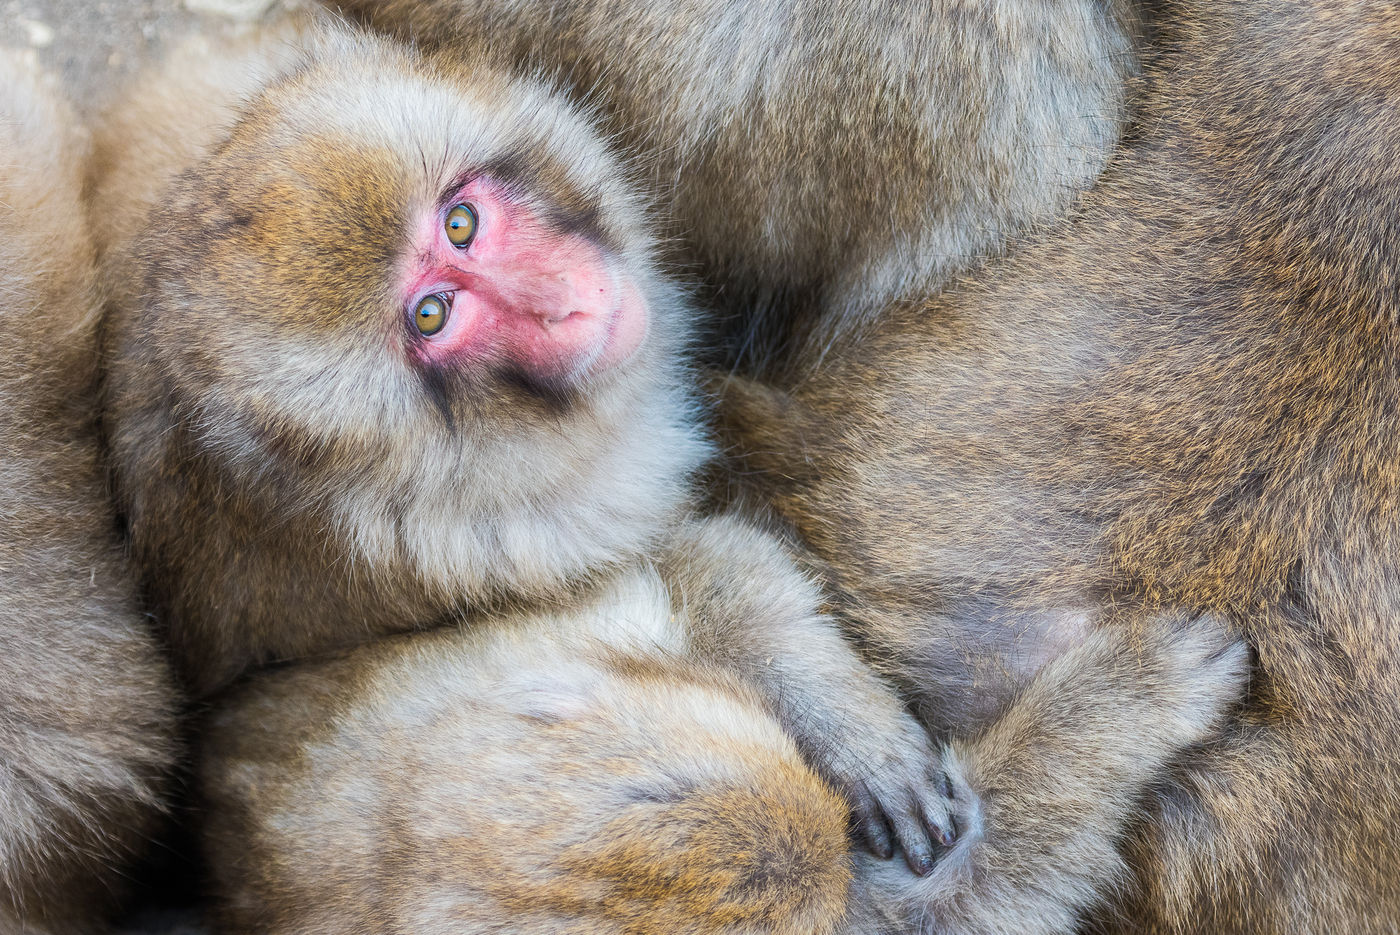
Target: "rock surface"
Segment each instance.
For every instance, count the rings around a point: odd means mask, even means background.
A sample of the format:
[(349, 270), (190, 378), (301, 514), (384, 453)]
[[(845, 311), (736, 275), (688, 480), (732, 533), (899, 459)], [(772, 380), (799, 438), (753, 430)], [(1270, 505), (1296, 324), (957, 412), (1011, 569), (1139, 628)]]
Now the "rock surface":
[(212, 33), (245, 29), (262, 17), (275, 14), (278, 10), (307, 4), (308, 0), (0, 0), (0, 46), (31, 50), (47, 69), (62, 75), (68, 92), (84, 115), (97, 114), (107, 96), (119, 90), (126, 79), (144, 63), (159, 55), (162, 46), (194, 31)]

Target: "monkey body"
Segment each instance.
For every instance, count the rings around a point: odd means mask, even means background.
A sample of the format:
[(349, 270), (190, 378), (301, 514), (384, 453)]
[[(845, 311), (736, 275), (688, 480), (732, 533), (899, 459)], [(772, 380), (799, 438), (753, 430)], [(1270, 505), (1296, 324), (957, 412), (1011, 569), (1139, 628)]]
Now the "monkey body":
[(656, 270), (640, 203), (589, 124), (538, 84), (489, 69), (461, 73), (434, 58), (340, 26), (294, 23), (222, 48), (175, 54), (110, 115), (97, 198), (132, 240), (112, 244), (108, 260), (116, 278), (107, 324), (107, 419), (119, 494), (139, 569), (192, 691), (214, 705), (233, 680), (265, 663), (299, 663), (401, 632), (450, 625), (490, 628), (499, 615), (543, 608), (566, 613), (592, 588), (650, 562), (679, 595), (689, 662), (723, 668), (748, 681), (822, 778), (849, 798), (871, 847), (928, 871), (936, 841), (952, 837), (927, 735), (820, 611), (820, 596), (773, 537), (733, 517), (696, 518), (700, 496), (692, 474), (713, 447), (699, 425), (694, 378), (680, 360), (690, 305)]
[[(753, 673), (706, 652), (695, 636), (769, 606), (796, 582), (736, 526), (722, 531), (707, 523), (665, 564), (618, 575), (562, 611), (500, 614), (476, 626), (389, 638), (336, 657), (258, 673), (230, 691), (205, 727), (201, 775), (208, 817), (206, 847), (217, 882), (221, 931), (290, 934), (373, 924), (409, 926), (416, 931), (602, 933), (672, 929), (693, 933), (800, 932), (876, 935), (910, 930), (927, 910), (905, 865), (849, 853), (845, 804), (803, 763)], [(996, 731), (950, 750), (944, 762), (958, 788), (1010, 781), (1052, 807), (983, 825), (974, 801), (956, 801), (960, 835), (1052, 841), (1064, 833), (1063, 811), (1073, 803), (1083, 826), (1121, 824), (1166, 760), (1212, 734), (1237, 696), (1247, 657), (1225, 628), (1205, 619), (1155, 631), (1137, 642), (1104, 628), (1047, 666)], [(759, 583), (733, 590), (728, 563), (707, 568), (704, 542), (743, 552)], [(1012, 899), (973, 908), (985, 918), (1021, 910), (1026, 931), (1046, 931), (1063, 920), (1026, 912)], [(1040, 885), (1073, 884), (1086, 868), (1046, 865)], [(1057, 741), (1055, 757), (1028, 755), (1027, 736)], [(1100, 726), (1108, 722), (1152, 728), (1126, 739)], [(816, 724), (818, 738), (869, 726)], [(1095, 867), (1106, 875), (1120, 869), (1111, 853)]]
[(175, 763), (175, 691), (169, 667), (139, 610), (133, 573), (124, 559), (100, 462), (97, 429), (94, 261), (87, 216), (79, 199), (88, 143), (67, 106), (17, 53), (0, 54), (0, 391), (0, 635), (5, 647), (0, 656), (0, 933), (94, 932), (121, 893), (130, 866), (163, 819), (165, 788)]
[(686, 5), (583, 3), (338, 0), (331, 5), (428, 47), (454, 47), (465, 62), (493, 59), (556, 77), (574, 96), (599, 109), (609, 130), (642, 159), (650, 191), (674, 221), (672, 263), (702, 276), (736, 346), (730, 350), (746, 368), (780, 369), (796, 380), (803, 370), (791, 358), (810, 363), (833, 336), (856, 328), (912, 286), (929, 292), (1035, 225), (1054, 218), (1096, 177), (1124, 121), (1127, 80), (1136, 68), (1134, 4), (1077, 0), (992, 6), (949, 0), (920, 5), (811, 0), (756, 4), (740, 0), (712, 0)]
[[(377, 924), (431, 932), (548, 932), (829, 933), (875, 935), (908, 930), (927, 907), (909, 901), (913, 876), (903, 864), (849, 854), (845, 803), (799, 759), (791, 735), (831, 739), (871, 725), (821, 723), (785, 733), (757, 674), (705, 649), (705, 637), (788, 603), (800, 580), (741, 525), (706, 522), (693, 527), (662, 565), (622, 573), (562, 610), (500, 614), (467, 629), (444, 629), (382, 640), (337, 657), (258, 673), (230, 691), (205, 726), (201, 777), (209, 819), (205, 843), (217, 883), (221, 931), (289, 935)], [(945, 763), (958, 787), (1007, 780), (1047, 788), (1046, 768), (1063, 803), (1087, 800), (1080, 823), (1124, 821), (1138, 791), (1178, 751), (1211, 735), (1238, 694), (1246, 654), (1218, 622), (1203, 618), (1131, 643), (1104, 629), (1048, 666), (997, 731), (950, 751)], [(996, 835), (1028, 841), (1061, 835), (1063, 807), (1009, 821), (994, 814)], [(1057, 758), (1026, 757), (1020, 734), (1061, 741)], [(959, 801), (960, 836), (984, 834), (974, 802)], [(1107, 721), (1153, 727), (1130, 740), (1083, 726)], [(1085, 869), (1046, 866), (1043, 884), (1071, 882)], [(754, 577), (745, 587), (731, 579), (736, 550)], [(1028, 915), (1026, 930), (1047, 930), (1047, 919)], [(1014, 899), (992, 910), (1015, 911)]]
[(671, 930), (679, 932), (832, 932), (842, 916), (849, 880), (844, 803), (806, 767), (757, 694), (726, 670), (687, 661), (687, 646), (664, 582), (652, 571), (621, 575), (567, 611), (498, 615), (488, 625), (388, 638), (337, 658), (263, 673), (237, 688), (207, 727), (202, 777), (210, 820), (207, 841), (220, 893), (223, 930), (284, 934), (356, 929), (366, 923), (427, 933), (499, 931), (593, 933)]
[[(828, 566), (842, 612), (933, 728), (952, 736), (1004, 730), (1018, 696), (1084, 623), (1071, 613), (1036, 618), (1032, 608), (1138, 604), (1206, 609), (1228, 616), (1258, 655), (1249, 697), (1222, 737), (1193, 751), (1156, 777), (1140, 819), (1021, 848), (1014, 839), (965, 840), (922, 888), (924, 931), (994, 931), (1032, 910), (1065, 932), (1087, 916), (1097, 930), (1159, 932), (1384, 932), (1399, 918), (1394, 792), (1400, 786), (1394, 620), (1400, 597), (1394, 548), (1400, 504), (1396, 465), (1397, 160), (1400, 95), (1394, 7), (1381, 3), (1222, 2), (1174, 3), (1163, 61), (1150, 71), (1141, 133), (1066, 222), (974, 286), (934, 301), (914, 290), (861, 342), (841, 348), (790, 395), (739, 381), (729, 385), (728, 424), (776, 506)], [(1036, 881), (1041, 859), (1072, 866), (1121, 840), (1130, 885), (1079, 880), (1054, 889), (1025, 882), (1000, 916), (967, 908), (992, 905), (1002, 880)], [(971, 782), (984, 817), (1081, 812), (1082, 798), (1055, 804), (1013, 773)], [(1073, 745), (1030, 735), (1022, 739), (1052, 757)]]

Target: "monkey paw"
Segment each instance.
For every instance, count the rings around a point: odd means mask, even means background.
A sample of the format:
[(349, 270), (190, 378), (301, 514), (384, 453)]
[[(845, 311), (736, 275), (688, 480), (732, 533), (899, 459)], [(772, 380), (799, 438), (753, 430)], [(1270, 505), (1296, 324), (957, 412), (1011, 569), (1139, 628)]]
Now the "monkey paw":
[(1160, 701), (1161, 729), (1178, 736), (1180, 743), (1200, 742), (1216, 730), (1227, 711), (1241, 700), (1248, 682), (1252, 660), (1250, 648), (1222, 618), (1209, 614), (1196, 616), (1166, 615), (1156, 618), (1142, 648), (1140, 678), (1145, 687), (1152, 687)]
[(938, 758), (925, 732), (911, 716), (902, 717), (897, 737), (872, 736), (868, 749), (847, 751), (838, 763), (829, 763), (825, 772), (845, 793), (851, 805), (855, 832), (876, 856), (890, 859), (898, 847), (911, 870), (922, 876), (932, 871), (940, 855), (955, 844), (967, 820), (961, 787), (937, 765)]

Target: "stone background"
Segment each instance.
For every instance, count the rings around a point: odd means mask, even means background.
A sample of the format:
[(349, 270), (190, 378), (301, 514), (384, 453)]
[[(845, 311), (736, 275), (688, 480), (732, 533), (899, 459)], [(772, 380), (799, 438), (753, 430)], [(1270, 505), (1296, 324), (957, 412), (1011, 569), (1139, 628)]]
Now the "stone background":
[(71, 97), (85, 116), (97, 113), (109, 95), (121, 89), (124, 81), (144, 63), (159, 55), (162, 46), (190, 33), (246, 30), (259, 18), (280, 8), (306, 5), (307, 0), (0, 0), (0, 46), (29, 50), (51, 71), (62, 76)]

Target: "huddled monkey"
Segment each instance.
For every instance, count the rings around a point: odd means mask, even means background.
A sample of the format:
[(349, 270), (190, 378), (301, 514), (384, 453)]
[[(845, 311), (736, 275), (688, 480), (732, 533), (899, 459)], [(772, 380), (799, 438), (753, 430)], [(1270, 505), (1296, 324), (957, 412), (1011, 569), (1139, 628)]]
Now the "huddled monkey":
[[(1400, 604), (1400, 162), (1400, 8), (1377, 0), (1181, 0), (1165, 6), (1160, 61), (1149, 67), (1140, 130), (1067, 220), (975, 284), (934, 298), (915, 283), (861, 340), (844, 345), (790, 392), (736, 379), (727, 386), (727, 423), (747, 472), (825, 565), (843, 617), (915, 701), (922, 721), (949, 737), (1002, 733), (1061, 650), (1124, 608), (1180, 607), (1224, 616), (1257, 656), (1248, 696), (1223, 733), (1160, 770), (1136, 805), (1086, 834), (1077, 819), (1112, 790), (1066, 797), (1053, 767), (1080, 738), (1023, 730), (1004, 750), (1021, 765), (966, 776), (986, 833), (965, 835), (930, 876), (910, 887), (923, 932), (1115, 930), (1157, 933), (1392, 932), (1400, 918), (1400, 679), (1396, 679)], [(1025, 838), (1014, 827), (1028, 815), (1058, 816), (1058, 832)], [(1101, 722), (1126, 744), (1139, 744), (1152, 722)], [(1073, 610), (1099, 605), (1114, 611), (1098, 625)], [(1037, 871), (1048, 857), (1064, 871), (1047, 882)], [(1163, 617), (1131, 629), (1149, 640)]]
[[(296, 22), (227, 46), (193, 44), (150, 72), (113, 110), (99, 138), (96, 200), (113, 219), (106, 259), (115, 285), (107, 325), (106, 418), (120, 497), (135, 554), (184, 676), (197, 697), (209, 696), (251, 665), (352, 644), (504, 600), (559, 599), (580, 578), (631, 562), (659, 543), (689, 503), (689, 474), (708, 454), (681, 358), (684, 299), (652, 266), (640, 206), (589, 125), (540, 87), (487, 69), (457, 77), (384, 43), (332, 31), (324, 43)], [(243, 98), (261, 90), (261, 106), (242, 115)], [(316, 77), (282, 81), (319, 64)]]
[[(492, 56), (546, 71), (602, 112), (609, 126), (652, 167), (651, 187), (677, 219), (679, 262), (697, 264), (723, 308), (751, 313), (771, 303), (787, 335), (767, 334), (760, 355), (785, 358), (766, 368), (794, 387), (825, 382), (866, 326), (913, 297), (924, 320), (915, 347), (938, 347), (967, 325), (924, 301), (958, 271), (1024, 229), (1053, 216), (1105, 166), (1122, 126), (1139, 16), (1137, 4), (1023, 5), (994, 10), (955, 3), (875, 11), (835, 3), (645, 7), (619, 12), (615, 4), (516, 4), (352, 0), (335, 5), (422, 45), (454, 49), (469, 61)], [(787, 424), (789, 400), (763, 407), (762, 428), (741, 439), (774, 458), (751, 465), (801, 479), (806, 468), (853, 504), (847, 513), (826, 515), (824, 502), (792, 506), (829, 539), (815, 551), (837, 577), (846, 569), (876, 610), (929, 647), (911, 663), (889, 666), (920, 702), (926, 721), (946, 737), (980, 737), (973, 751), (949, 751), (946, 772), (983, 788), (993, 782), (1018, 809), (983, 815), (967, 787), (953, 793), (968, 808), (961, 820), (987, 834), (980, 856), (1005, 846), (1006, 864), (979, 868), (975, 899), (941, 898), (966, 862), (946, 859), (930, 899), (908, 896), (912, 913), (953, 931), (1008, 925), (1063, 931), (1122, 874), (1116, 839), (1133, 816), (1132, 804), (1184, 749), (1203, 738), (1241, 686), (1243, 662), (1228, 637), (1202, 656), (1182, 648), (1176, 661), (1204, 683), (1193, 732), (1181, 735), (1159, 726), (1183, 715), (1169, 702), (1115, 707), (1106, 687), (1082, 723), (1065, 716), (1048, 685), (1083, 684), (1085, 672), (1124, 663), (1123, 647), (1091, 647), (1106, 632), (1172, 631), (1176, 613), (1118, 606), (1090, 588), (1056, 588), (1049, 576), (1015, 596), (948, 574), (927, 544), (947, 535), (954, 558), (988, 575), (1002, 556), (977, 546), (998, 534), (1045, 546), (1041, 567), (1054, 568), (1056, 540), (1022, 528), (1017, 502), (996, 516), (967, 517), (951, 494), (929, 504), (893, 457), (865, 476), (835, 470), (845, 457), (857, 462), (875, 439), (916, 451), (924, 444), (923, 395), (887, 399), (880, 391), (882, 358), (870, 351), (868, 378), (832, 392), (857, 415), (874, 402), (887, 417), (868, 437), (858, 416), (846, 435), (840, 404), (821, 422)], [(867, 534), (902, 559), (887, 568), (859, 565), (861, 544), (845, 525), (858, 508)], [(819, 467), (803, 462), (805, 434), (815, 429), (835, 453)], [(935, 425), (951, 445), (963, 436), (957, 419)], [(996, 385), (967, 397), (994, 413)], [(949, 621), (947, 638), (924, 632), (926, 618)], [(1137, 687), (1145, 693), (1165, 681), (1143, 670)], [(1084, 770), (1084, 783), (1067, 783), (1063, 762)], [(875, 661), (885, 662), (888, 642), (867, 640)], [(918, 580), (902, 575), (909, 566), (931, 570)], [(1142, 732), (1148, 743), (1127, 743), (1126, 732)], [(809, 492), (799, 479), (791, 497), (800, 501)], [(893, 490), (900, 509), (881, 509)], [(1024, 363), (1009, 350), (1003, 366)], [(1069, 851), (1050, 847), (1056, 833)]]
[[(501, 614), (485, 625), (390, 637), (335, 658), (272, 669), (237, 687), (208, 725), (202, 772), (211, 866), (221, 897), (216, 911), (221, 931), (285, 935), (362, 930), (455, 933), (769, 932), (775, 935), (834, 932), (843, 916), (850, 879), (845, 804), (806, 767), (761, 696), (731, 670), (696, 659), (674, 606), (680, 595), (652, 568), (613, 578), (569, 609)], [(791, 567), (757, 564), (755, 571), (791, 576)]]
[(0, 54), (0, 393), (0, 738), (0, 933), (74, 933), (96, 931), (124, 888), (130, 866), (162, 822), (167, 782), (176, 758), (174, 679), (138, 606), (134, 576), (125, 561), (99, 456), (93, 219), (81, 200), (89, 138), (45, 77), (17, 51)]
[[(382, 901), (345, 906), (360, 918), (397, 914), (436, 877), (414, 822), (389, 829), (409, 857), (386, 861), (348, 831), (368, 808), (396, 810), (396, 786), (358, 786), (356, 739), (401, 715), (394, 697), (437, 664), (472, 683), (485, 637), (421, 634), (346, 654), (348, 647), (408, 629), (454, 621), (487, 632), (542, 612), (606, 645), (624, 631), (605, 594), (644, 557), (657, 566), (659, 586), (647, 625), (678, 628), (652, 670), (655, 690), (679, 693), (696, 667), (723, 672), (713, 701), (748, 721), (767, 764), (718, 759), (755, 794), (775, 791), (764, 770), (796, 768), (776, 730), (786, 729), (820, 774), (849, 795), (872, 848), (946, 880), (929, 842), (1013, 840), (1010, 864), (986, 872), (994, 896), (962, 909), (965, 919), (1057, 926), (1076, 908), (1066, 894), (1118, 871), (1117, 852), (1099, 843), (1124, 824), (1136, 798), (1180, 751), (1210, 738), (1244, 682), (1245, 653), (1217, 618), (1160, 614), (1139, 629), (1088, 626), (1038, 663), (1034, 679), (992, 731), (949, 748), (941, 773), (927, 774), (925, 740), (815, 613), (816, 597), (768, 537), (735, 520), (679, 521), (692, 502), (686, 475), (707, 455), (676, 353), (687, 305), (655, 270), (637, 203), (589, 126), (539, 86), (504, 76), (459, 50), (437, 57), (337, 30), (231, 52), (198, 50), (149, 80), (111, 120), (98, 198), (111, 213), (114, 308), (110, 319), (108, 421), (133, 547), (192, 686), (211, 698), (249, 666), (286, 661), (223, 698), (205, 743), (203, 779), (213, 801), (210, 844), (234, 929), (328, 925), (297, 894), (341, 883)], [(884, 864), (847, 899), (763, 890), (763, 875), (743, 876), (743, 911), (727, 896), (695, 919), (696, 930), (885, 930), (931, 913)], [(616, 759), (655, 757), (651, 738), (686, 729), (689, 744), (713, 745), (713, 726), (657, 710), (594, 666), (592, 723), (623, 726)], [(404, 720), (379, 778), (442, 768), (462, 782), (510, 783), (510, 763), (491, 761), (467, 778), (435, 759), (442, 738), (504, 728), (520, 712), (496, 710), (474, 725)], [(664, 843), (636, 858), (655, 885), (627, 896), (621, 918), (650, 917), (717, 889), (683, 846)], [(825, 836), (790, 838), (791, 825), (760, 823), (741, 839), (685, 808), (665, 819), (689, 835), (713, 833), (731, 852), (787, 834), (827, 893), (846, 865)], [(582, 815), (575, 840), (603, 841), (616, 776), (575, 790), (548, 780), (512, 801), (531, 814), (549, 795), (562, 796)], [(567, 866), (522, 863), (501, 871), (511, 889), (583, 885)], [(971, 792), (1015, 776), (1027, 807), (983, 814)], [(682, 758), (668, 774), (686, 798), (711, 794), (714, 778)], [(1042, 917), (1017, 901), (1027, 868), (1060, 902)], [(322, 801), (302, 780), (312, 759), (330, 786), (364, 793)], [(801, 774), (813, 828), (840, 822)], [(474, 828), (495, 814), (486, 800), (446, 813)], [(297, 815), (327, 833), (302, 845), (282, 834)], [(277, 709), (266, 729), (286, 740), (248, 744), (246, 728)], [(574, 749), (556, 775), (586, 772), (594, 761)], [(546, 644), (519, 662), (537, 672), (556, 657)], [(501, 914), (483, 902), (477, 924), (496, 924)], [(1042, 625), (1076, 611), (1026, 613)], [(1069, 866), (1056, 842), (1082, 842)], [(657, 844), (641, 832), (618, 846)], [(261, 841), (244, 855), (233, 842)]]
[[(693, 378), (681, 358), (690, 306), (680, 288), (658, 273), (642, 204), (595, 130), (561, 98), (534, 81), (437, 57), (337, 26), (292, 24), (223, 48), (190, 47), (147, 76), (111, 114), (102, 136), (95, 199), (109, 214), (105, 419), (121, 507), (145, 589), (192, 693), (211, 704), (240, 674), (267, 663), (302, 664), (388, 635), (440, 625), (482, 627), (529, 607), (567, 613), (615, 575), (652, 564), (669, 588), (686, 663), (722, 668), (749, 683), (822, 777), (850, 799), (859, 832), (879, 855), (898, 853), (919, 873), (956, 837), (927, 734), (851, 649), (775, 539), (733, 517), (692, 518), (699, 497), (692, 475), (712, 449), (699, 425)], [(215, 738), (204, 755), (223, 756)]]
[(331, 5), (426, 47), (457, 49), (470, 63), (488, 59), (550, 76), (602, 115), (606, 128), (642, 158), (644, 182), (672, 220), (670, 262), (705, 282), (707, 298), (729, 321), (718, 331), (730, 341), (728, 364), (798, 380), (833, 336), (854, 330), (911, 287), (930, 292), (1029, 229), (1058, 217), (1076, 193), (1095, 180), (1124, 124), (1128, 86), (1137, 68), (1138, 3), (1127, 0), (1063, 0), (994, 4), (948, 0), (912, 4), (895, 0), (710, 0), (681, 4), (584, 0), (326, 0)]

